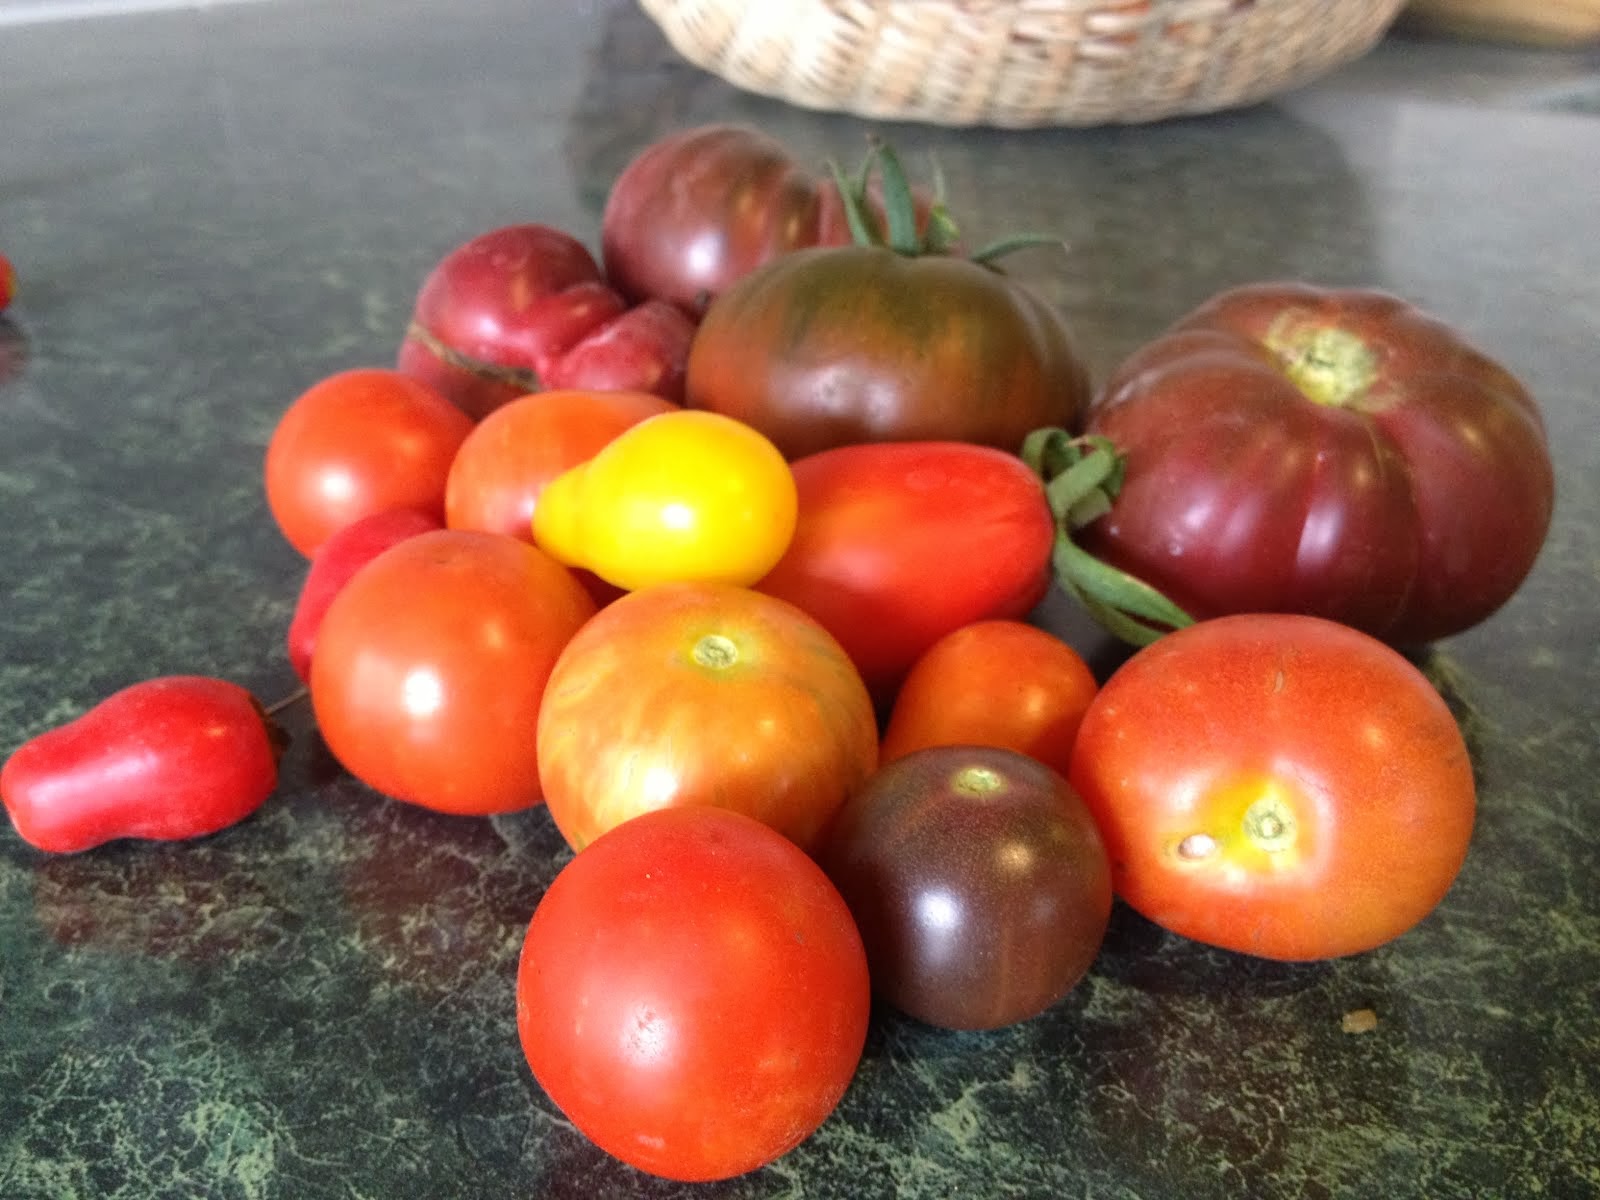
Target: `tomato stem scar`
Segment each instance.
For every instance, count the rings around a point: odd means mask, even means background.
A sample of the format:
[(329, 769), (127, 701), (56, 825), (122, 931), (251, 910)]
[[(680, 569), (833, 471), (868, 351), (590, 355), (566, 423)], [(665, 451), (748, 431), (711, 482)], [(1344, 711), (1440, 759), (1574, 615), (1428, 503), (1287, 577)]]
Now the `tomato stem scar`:
[(961, 793), (978, 798), (982, 798), (1004, 790), (1005, 781), (999, 772), (987, 767), (977, 766), (969, 766), (957, 771), (951, 781), (952, 789)]
[(1267, 796), (1252, 803), (1245, 813), (1243, 819), (1244, 832), (1257, 848), (1266, 851), (1276, 851), (1288, 848), (1295, 840), (1296, 826), (1292, 813), (1280, 798), (1273, 796)]
[(735, 664), (739, 658), (738, 648), (732, 640), (720, 634), (707, 634), (698, 640), (692, 651), (692, 657), (696, 664), (713, 669), (725, 669)]

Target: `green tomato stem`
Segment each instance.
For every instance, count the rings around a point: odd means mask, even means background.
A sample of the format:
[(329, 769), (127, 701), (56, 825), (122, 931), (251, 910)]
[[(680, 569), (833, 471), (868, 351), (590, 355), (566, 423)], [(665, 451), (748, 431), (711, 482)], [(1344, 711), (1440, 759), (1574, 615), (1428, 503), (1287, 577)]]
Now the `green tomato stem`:
[(1135, 646), (1150, 644), (1166, 632), (1192, 624), (1194, 619), (1154, 587), (1090, 554), (1073, 540), (1073, 533), (1108, 512), (1125, 476), (1125, 458), (1107, 438), (1090, 435), (1075, 439), (1063, 429), (1048, 428), (1033, 431), (1024, 442), (1021, 457), (1044, 482), (1046, 497), (1056, 524), (1051, 566), (1059, 583), (1112, 635)]

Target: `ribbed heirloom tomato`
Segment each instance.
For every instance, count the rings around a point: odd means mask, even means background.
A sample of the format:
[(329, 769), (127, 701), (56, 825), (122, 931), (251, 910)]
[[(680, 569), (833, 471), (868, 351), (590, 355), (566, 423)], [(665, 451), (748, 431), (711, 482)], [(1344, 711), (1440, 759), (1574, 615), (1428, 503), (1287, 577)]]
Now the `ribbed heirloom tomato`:
[(1325, 619), (1303, 615), (1243, 614), (1205, 621), (1162, 637), (1119, 668), (1096, 696), (1079, 730), (1070, 779), (1092, 811), (1107, 844), (1115, 889), (1134, 909), (1175, 934), (1273, 960), (1321, 959), (1365, 951), (1407, 932), (1439, 905), (1465, 860), (1474, 819), (1475, 789), (1468, 749), (1447, 706), (1423, 674), (1400, 654), (1368, 635)]

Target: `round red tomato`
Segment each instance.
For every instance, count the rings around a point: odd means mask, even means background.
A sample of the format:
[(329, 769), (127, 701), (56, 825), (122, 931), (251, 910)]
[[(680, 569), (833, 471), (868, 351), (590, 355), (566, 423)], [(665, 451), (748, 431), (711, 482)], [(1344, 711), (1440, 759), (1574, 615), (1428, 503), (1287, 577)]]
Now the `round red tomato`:
[(1090, 668), (1072, 647), (1044, 630), (1021, 621), (996, 619), (973, 622), (941, 638), (916, 661), (895, 697), (880, 751), (884, 764), (926, 747), (960, 745), (1003, 747), (1020, 752), (1065, 775), (1069, 770), (1078, 728), (1098, 686)]
[[(755, 129), (735, 124), (712, 124), (675, 132), (649, 145), (628, 164), (609, 192), (602, 220), (602, 247), (606, 273), (612, 285), (631, 300), (665, 299), (698, 318), (710, 300), (743, 275), (781, 255), (803, 247), (849, 244), (851, 235), (839, 191), (831, 178), (818, 176), (796, 161), (781, 143)], [(917, 196), (919, 221), (925, 226), (931, 205), (926, 195)], [(876, 218), (882, 205), (869, 205), (869, 218)]]
[(527, 807), (541, 800), (534, 734), (547, 681), (559, 653), (596, 607), (569, 571), (532, 546), (494, 532), (438, 530), (409, 538), (372, 559), (343, 586), (320, 623), (309, 688), (318, 725), (330, 750), (353, 775), (388, 796), (444, 812), (481, 815)]
[(799, 503), (797, 526), (785, 555), (756, 588), (795, 604), (822, 623), (839, 640), (875, 693), (887, 695), (920, 655), (944, 635), (979, 619), (1022, 617), (1046, 593), (1055, 526), (1039, 479), (1015, 456), (969, 443), (868, 443), (839, 447), (797, 460), (791, 465)]
[(1116, 890), (1136, 911), (1177, 934), (1225, 948), (1272, 959), (1307, 960), (1354, 954), (1389, 941), (1413, 927), (1439, 905), (1464, 863), (1474, 819), (1476, 791), (1467, 748), (1449, 709), (1422, 673), (1394, 650), (1360, 631), (1316, 617), (1272, 614), (1219, 617), (1164, 636), (1126, 662), (1103, 686), (1080, 726), (1070, 777), (1106, 837)]
[(525, 395), (493, 411), (476, 426), (459, 448), (450, 470), (445, 495), (446, 522), (452, 528), (495, 531), (532, 543), (531, 522), (537, 499), (545, 484), (573, 466), (588, 460), (621, 432), (649, 416), (675, 410), (678, 406), (650, 393), (558, 390)]
[(709, 805), (745, 812), (810, 849), (837, 808), (877, 765), (877, 729), (869, 693), (846, 653), (821, 625), (788, 603), (747, 589), (721, 584), (658, 584), (625, 595), (600, 612), (566, 647), (552, 673), (538, 725), (538, 758), (548, 810), (570, 845), (580, 850), (597, 836), (641, 812), (674, 806)]
[(830, 833), (821, 861), (849, 905), (863, 937), (874, 989), (896, 1008), (935, 1026), (962, 1029), (995, 1029), (1033, 1017), (1058, 1001), (1089, 971), (1104, 938), (1112, 905), (1112, 887), (1104, 844), (1084, 803), (1058, 773), (1015, 751), (981, 746), (938, 746), (917, 751), (880, 769), (843, 807)]
[(281, 417), (271, 437), (265, 458), (265, 487), (271, 513), (287, 539), (308, 559), (332, 533), (360, 518), (391, 509), (416, 509), (443, 524), (445, 487), (452, 460), (473, 426), (470, 418), (428, 387), (392, 370), (371, 368), (341, 372), (317, 383), (295, 400)]
[(701, 807), (645, 813), (601, 837), (563, 868), (541, 900), (526, 931), (517, 978), (517, 1023), (524, 1054), (540, 1086), (577, 1128), (608, 1153), (642, 1170), (677, 1180), (704, 1181), (742, 1174), (773, 1160), (805, 1140), (837, 1106), (860, 1061), (870, 1012), (870, 990), (863, 947), (846, 905), (820, 869), (788, 840), (743, 814)]
[(1550, 525), (1554, 492), (1552, 465), (1540, 413), (1521, 383), (1443, 324), (1382, 292), (1263, 283), (1223, 292), (1134, 355), (1110, 379), (1088, 414), (1088, 432), (1110, 438), (1126, 455), (1126, 477), (1109, 513), (1083, 529), (1083, 544), (1111, 563), (1157, 587), (1196, 618), (1248, 611), (1304, 612), (1336, 619), (1398, 644), (1419, 643), (1458, 632), (1486, 618), (1511, 596), (1532, 567)]

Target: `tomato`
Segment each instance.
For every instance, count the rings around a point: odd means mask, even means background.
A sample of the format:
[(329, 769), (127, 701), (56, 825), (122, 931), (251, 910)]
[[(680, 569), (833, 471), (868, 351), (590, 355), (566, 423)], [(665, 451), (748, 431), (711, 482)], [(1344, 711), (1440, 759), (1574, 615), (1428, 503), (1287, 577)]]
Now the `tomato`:
[(840, 447), (803, 458), (791, 464), (798, 495), (798, 521), (787, 551), (756, 588), (794, 603), (817, 619), (840, 641), (871, 687), (881, 694), (896, 686), (915, 660), (941, 637), (968, 623), (986, 618), (1023, 616), (1042, 598), (1049, 585), (1050, 554), (1055, 528), (1040, 482), (1015, 456), (966, 443), (888, 443)]
[(619, 434), (647, 417), (675, 410), (675, 404), (644, 392), (555, 390), (521, 396), (487, 415), (461, 445), (450, 468), (445, 495), (445, 519), (451, 528), (489, 530), (532, 542), (531, 519), (539, 495), (549, 480), (592, 457)]
[(1109, 848), (1116, 891), (1137, 911), (1176, 934), (1236, 951), (1284, 961), (1320, 959), (1359, 953), (1398, 937), (1435, 910), (1466, 859), (1475, 810), (1474, 779), (1466, 745), (1450, 711), (1425, 677), (1400, 654), (1368, 635), (1326, 619), (1297, 614), (1241, 615), (1208, 620), (1166, 636), (1132, 656), (1103, 686), (1080, 727), (1070, 778), (1093, 812)]
[(301, 680), (309, 682), (311, 662), (321, 622), (334, 598), (359, 568), (388, 548), (412, 536), (442, 528), (432, 516), (410, 509), (398, 509), (375, 513), (346, 525), (323, 542), (313, 557), (302, 585), (285, 640), (290, 665)]
[(849, 910), (821, 870), (794, 845), (750, 817), (709, 807), (649, 812), (609, 832), (564, 867), (539, 902), (526, 931), (517, 974), (517, 1026), (525, 1056), (539, 1085), (577, 1128), (608, 1153), (642, 1170), (677, 1180), (706, 1181), (749, 1172), (796, 1147), (824, 1121), (844, 1094), (861, 1058), (871, 1006), (866, 958)]
[(742, 423), (710, 413), (676, 411), (651, 417), (623, 432), (587, 461), (568, 470), (547, 484), (533, 513), (534, 542), (562, 562), (587, 569), (616, 586), (630, 590), (661, 582), (706, 581), (748, 585), (769, 571), (787, 548), (796, 523), (796, 485), (788, 464), (769, 441)]
[(580, 850), (601, 833), (646, 810), (687, 805), (713, 805), (754, 815), (809, 850), (844, 798), (870, 774), (877, 764), (877, 731), (871, 699), (844, 650), (819, 624), (788, 603), (746, 589), (717, 584), (663, 584), (623, 596), (603, 610), (572, 639), (554, 668), (538, 723), (538, 760), (549, 812), (569, 844)]
[[(807, 246), (847, 244), (851, 237), (839, 191), (832, 179), (816, 175), (799, 163), (781, 143), (755, 129), (735, 124), (712, 124), (679, 131), (650, 144), (629, 163), (610, 189), (602, 219), (602, 246), (606, 275), (614, 287), (635, 302), (654, 298), (668, 301), (697, 318), (710, 300), (743, 275), (781, 255)], [(917, 198), (920, 221), (925, 228), (933, 205), (924, 193)]]
[(606, 284), (589, 250), (570, 235), (542, 224), (522, 224), (489, 231), (452, 250), (430, 272), (418, 292), (413, 317), (398, 355), (398, 369), (433, 387), (476, 420), (521, 395), (545, 388), (649, 391), (674, 400), (681, 398), (684, 364), (694, 325), (672, 306), (659, 301), (632, 308)]
[(534, 547), (498, 533), (442, 530), (412, 537), (388, 549), (359, 570), (336, 596), (322, 620), (309, 684), (316, 719), (330, 751), (354, 776), (388, 796), (444, 812), (481, 815), (527, 807), (541, 800), (534, 736), (541, 699), (558, 654), (596, 607), (571, 573)]
[(993, 1029), (1034, 1017), (1061, 999), (1089, 970), (1103, 942), (1112, 905), (1112, 888), (1105, 847), (1084, 802), (1058, 773), (1015, 751), (992, 747), (946, 746), (921, 749), (881, 768), (842, 808), (820, 860), (854, 914), (865, 943), (873, 986), (890, 1004), (927, 1023), (954, 1029)]
[(1044, 630), (1019, 620), (993, 619), (965, 625), (939, 639), (915, 662), (895, 697), (880, 751), (884, 764), (926, 747), (948, 745), (980, 745), (1006, 748), (1027, 755), (1061, 773), (1068, 773), (1077, 730), (1098, 686), (1090, 668), (1072, 647)]
[(392, 509), (413, 508), (442, 523), (446, 481), (453, 457), (472, 427), (470, 419), (431, 389), (392, 370), (369, 368), (341, 372), (316, 383), (289, 406), (272, 433), (265, 458), (265, 487), (271, 513), (288, 541), (309, 559), (335, 531), (365, 516)]
[(741, 419), (768, 435), (790, 459), (853, 441), (970, 440), (1016, 452), (1028, 432), (1045, 425), (1073, 426), (1088, 394), (1087, 376), (1062, 319), (1033, 293), (992, 268), (945, 255), (908, 258), (882, 247), (851, 246), (797, 251), (742, 278), (711, 305), (690, 348), (685, 403)]
[(276, 787), (283, 737), (248, 690), (227, 681), (199, 676), (165, 676), (136, 683), (111, 695), (69, 722), (37, 736), (16, 750), (0, 770), (0, 797), (19, 835), (33, 846), (54, 853), (75, 853), (121, 838), (173, 840), (203, 836), (239, 822), (259, 808)]
[(1485, 619), (1510, 597), (1530, 570), (1548, 531), (1555, 492), (1544, 426), (1535, 403), (1515, 378), (1443, 324), (1387, 293), (1259, 283), (1220, 294), (1129, 358), (1112, 376), (1088, 413), (1087, 430), (1107, 437), (1126, 454), (1125, 479), (1108, 515), (1083, 529), (1085, 548), (1161, 590), (1197, 618), (1241, 611), (1305, 612), (1338, 620), (1398, 644), (1420, 643), (1457, 632)]
[(0, 313), (4, 312), (15, 295), (15, 274), (13, 265), (4, 254), (0, 254)]

